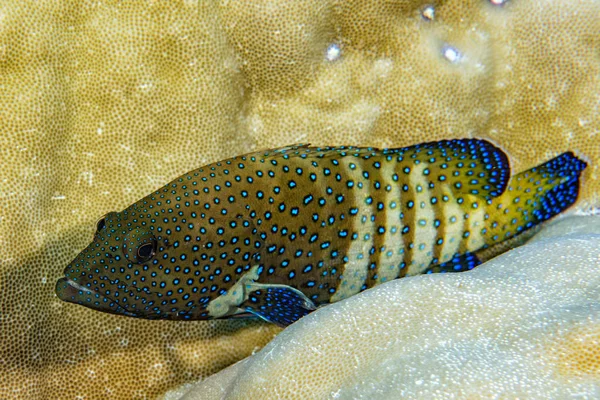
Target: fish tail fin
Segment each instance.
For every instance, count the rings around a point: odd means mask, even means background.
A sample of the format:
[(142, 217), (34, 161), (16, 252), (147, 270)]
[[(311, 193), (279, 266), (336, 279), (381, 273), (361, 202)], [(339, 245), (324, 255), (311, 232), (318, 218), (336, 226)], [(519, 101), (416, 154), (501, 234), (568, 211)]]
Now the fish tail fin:
[(540, 206), (534, 213), (539, 223), (551, 218), (568, 208), (576, 202), (579, 192), (579, 188), (580, 176), (583, 170), (587, 167), (587, 163), (574, 156), (572, 152), (566, 152), (559, 156), (542, 165), (540, 173), (543, 175), (554, 176), (550, 179), (555, 183), (540, 200)]
[(579, 192), (580, 176), (587, 164), (570, 152), (566, 152), (543, 164), (518, 174), (511, 179), (505, 192), (491, 203), (489, 213), (491, 221), (492, 219), (490, 234), (494, 242), (505, 240), (555, 216), (570, 207), (577, 199)]

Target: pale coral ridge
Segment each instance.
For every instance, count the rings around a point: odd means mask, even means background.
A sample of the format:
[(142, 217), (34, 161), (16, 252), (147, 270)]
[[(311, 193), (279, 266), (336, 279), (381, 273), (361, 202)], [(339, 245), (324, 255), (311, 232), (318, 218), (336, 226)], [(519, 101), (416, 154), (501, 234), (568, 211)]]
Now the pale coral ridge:
[(598, 398), (600, 394), (600, 241), (600, 216), (567, 218), (539, 234), (532, 242), (498, 257), (471, 271), (458, 274), (425, 275), (393, 281), (317, 311), (288, 328), (258, 353), (192, 387), (169, 393), (166, 399), (199, 400), (269, 399), (273, 398), (298, 399), (429, 399), (433, 400), (511, 398), (537, 399)]
[(213, 161), (257, 149), (297, 143), (399, 146), (443, 138), (480, 137), (493, 141), (509, 154), (515, 172), (537, 165), (568, 149), (588, 160), (579, 208), (598, 203), (600, 60), (600, 3), (592, 0), (446, 1), (224, 1), (136, 2), (4, 1), (0, 7), (0, 319), (0, 398), (150, 398), (180, 383), (210, 375), (267, 343), (280, 329), (258, 323), (231, 322), (189, 323), (151, 322), (101, 314), (57, 300), (52, 290), (65, 265), (90, 242), (96, 219), (110, 210), (119, 210), (182, 173)]

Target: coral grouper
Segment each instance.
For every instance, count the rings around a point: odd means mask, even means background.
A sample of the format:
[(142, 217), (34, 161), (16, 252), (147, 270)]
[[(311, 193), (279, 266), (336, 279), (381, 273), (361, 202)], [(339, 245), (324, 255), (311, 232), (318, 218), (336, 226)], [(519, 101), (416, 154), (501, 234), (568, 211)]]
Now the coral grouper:
[(386, 281), (422, 273), (469, 270), (481, 262), (482, 254), (568, 208), (577, 199), (580, 175), (587, 165), (569, 152), (511, 178), (507, 155), (485, 140), (467, 139), (426, 143), (404, 148), (379, 150), (374, 148), (293, 146), (231, 158), (191, 171), (120, 212), (110, 212), (98, 221), (94, 241), (69, 264), (55, 287), (59, 299), (107, 312), (151, 319), (196, 320), (254, 315), (285, 327), (323, 304), (341, 300)]

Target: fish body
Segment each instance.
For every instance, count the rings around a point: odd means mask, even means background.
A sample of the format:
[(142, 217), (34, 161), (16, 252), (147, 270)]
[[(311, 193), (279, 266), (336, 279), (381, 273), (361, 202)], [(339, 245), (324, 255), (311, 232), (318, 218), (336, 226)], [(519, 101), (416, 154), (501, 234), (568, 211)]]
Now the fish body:
[(580, 175), (587, 165), (569, 152), (511, 178), (507, 155), (485, 140), (466, 139), (426, 143), (409, 147), (393, 149), (293, 146), (235, 157), (191, 171), (120, 212), (111, 212), (99, 221), (93, 242), (72, 261), (55, 289), (60, 299), (107, 312), (152, 319), (207, 319), (254, 315), (285, 327), (320, 306), (344, 299), (389, 280), (425, 273), (468, 270), (480, 263), (478, 253), (524, 232), (569, 207), (577, 199)]

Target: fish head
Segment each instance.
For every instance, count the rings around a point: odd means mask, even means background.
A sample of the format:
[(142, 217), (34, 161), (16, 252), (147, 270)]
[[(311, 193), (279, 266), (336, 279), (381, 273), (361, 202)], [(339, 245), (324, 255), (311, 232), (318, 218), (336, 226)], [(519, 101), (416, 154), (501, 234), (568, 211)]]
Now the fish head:
[(82, 305), (99, 311), (148, 319), (199, 320), (213, 318), (207, 308), (212, 300), (227, 293), (228, 289), (257, 262), (257, 255), (262, 243), (250, 218), (242, 213), (247, 209), (237, 210), (232, 206), (219, 208), (214, 212), (200, 212), (177, 202), (177, 197), (170, 199), (173, 213), (169, 214), (170, 208), (164, 211), (151, 195), (120, 212), (110, 212), (98, 221), (93, 240), (64, 270), (64, 277), (57, 282), (56, 293), (61, 300)]
[[(85, 306), (103, 312), (150, 319), (200, 319), (200, 308), (186, 301), (188, 296), (177, 291), (178, 278), (172, 279), (175, 268), (169, 268), (168, 260), (177, 257), (177, 261), (182, 258), (181, 251), (171, 245), (162, 233), (163, 229), (141, 213), (137, 213), (130, 208), (121, 212), (112, 212), (107, 214), (98, 221), (93, 240), (64, 270), (64, 277), (58, 280), (56, 287), (56, 294), (61, 300)], [(166, 259), (167, 263), (160, 263)]]

